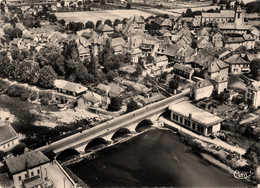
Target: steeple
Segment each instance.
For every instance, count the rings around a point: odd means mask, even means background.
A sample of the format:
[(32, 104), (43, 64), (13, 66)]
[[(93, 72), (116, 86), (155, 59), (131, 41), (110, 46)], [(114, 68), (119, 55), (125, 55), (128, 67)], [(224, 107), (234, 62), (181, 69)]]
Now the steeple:
[(244, 13), (245, 11), (240, 8), (242, 7), (238, 6), (235, 11), (235, 25), (244, 25), (244, 20), (245, 14)]

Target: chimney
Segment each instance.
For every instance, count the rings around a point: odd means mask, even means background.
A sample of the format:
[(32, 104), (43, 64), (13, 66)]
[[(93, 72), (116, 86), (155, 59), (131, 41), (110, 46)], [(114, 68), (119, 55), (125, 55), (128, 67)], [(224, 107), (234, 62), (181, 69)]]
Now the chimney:
[(192, 118), (192, 114), (190, 112), (188, 118)]

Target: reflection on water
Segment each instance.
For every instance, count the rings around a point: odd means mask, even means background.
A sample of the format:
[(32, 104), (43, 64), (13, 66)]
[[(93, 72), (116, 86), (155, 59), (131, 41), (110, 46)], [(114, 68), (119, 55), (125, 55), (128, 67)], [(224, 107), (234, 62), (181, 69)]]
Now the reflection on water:
[(198, 156), (191, 152), (189, 148), (180, 141), (178, 136), (169, 131), (156, 129), (143, 134), (123, 143), (99, 151), (97, 157), (90, 159), (86, 159), (78, 163), (72, 164), (68, 166), (71, 170), (91, 187), (118, 186), (149, 186), (179, 186), (214, 187), (218, 186), (235, 187), (248, 186), (247, 182), (235, 179), (232, 174), (230, 174), (223, 170), (214, 166), (210, 163), (202, 159)]

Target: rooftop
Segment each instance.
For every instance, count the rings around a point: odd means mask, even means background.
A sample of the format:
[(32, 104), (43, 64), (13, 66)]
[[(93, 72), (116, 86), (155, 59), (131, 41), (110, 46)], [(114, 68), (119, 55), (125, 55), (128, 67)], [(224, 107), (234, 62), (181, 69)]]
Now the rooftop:
[(225, 60), (225, 62), (232, 64), (249, 64), (249, 62), (245, 60), (238, 54), (235, 54)]
[(0, 145), (10, 140), (14, 139), (18, 137), (17, 133), (16, 133), (9, 123), (2, 121), (0, 121)]
[(222, 122), (223, 120), (223, 119), (208, 112), (197, 107), (186, 101), (183, 101), (179, 103), (174, 103), (169, 106), (169, 109), (188, 118), (190, 115), (193, 120), (206, 126), (210, 126), (216, 123)]
[(87, 88), (77, 83), (71, 82), (64, 80), (55, 80), (54, 82), (54, 86), (57, 88), (62, 89), (73, 92), (79, 93), (83, 92), (87, 90)]
[(218, 60), (215, 60), (211, 63), (208, 65), (208, 72), (211, 72), (212, 73), (220, 71), (222, 69), (224, 69), (230, 66), (221, 60), (217, 59)]
[(193, 68), (188, 66), (177, 63), (175, 64), (174, 64), (173, 68), (176, 69), (181, 70), (185, 72), (189, 73), (193, 71)]
[(50, 162), (50, 161), (42, 152), (38, 151), (31, 151), (15, 157), (10, 157), (5, 159), (6, 164), (11, 174), (15, 174), (35, 167)]

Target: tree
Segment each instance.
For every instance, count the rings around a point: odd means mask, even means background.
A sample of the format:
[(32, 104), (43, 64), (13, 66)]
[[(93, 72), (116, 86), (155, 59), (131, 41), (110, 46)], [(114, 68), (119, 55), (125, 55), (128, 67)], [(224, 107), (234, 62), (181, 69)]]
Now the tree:
[(60, 19), (59, 21), (58, 19), (58, 23), (62, 25), (63, 26), (65, 26), (66, 22), (64, 19)]
[(118, 19), (115, 19), (114, 22), (114, 26), (116, 26), (122, 22)]
[(131, 112), (140, 108), (140, 107), (132, 98), (128, 104), (127, 103), (127, 108), (126, 113), (127, 113)]
[(253, 144), (249, 147), (244, 155), (245, 158), (248, 159), (249, 162), (254, 165), (259, 165), (260, 163), (260, 144), (259, 142), (254, 144)]
[(112, 97), (111, 100), (110, 104), (108, 106), (108, 110), (111, 111), (117, 111), (121, 109), (122, 103), (122, 99), (119, 97)]
[(173, 90), (175, 90), (179, 87), (179, 83), (176, 79), (172, 79), (169, 83), (169, 88)]
[(105, 24), (111, 27), (113, 26), (112, 21), (110, 19), (106, 19), (108, 20), (105, 20), (104, 24)]
[(37, 84), (38, 85), (41, 87), (46, 88), (52, 88), (54, 84), (55, 79), (57, 78), (56, 74), (51, 66), (44, 66), (39, 72), (39, 76)]
[(37, 22), (36, 20), (33, 24), (33, 27), (38, 28), (42, 27), (41, 26), (39, 19)]
[(50, 14), (48, 18), (49, 18), (49, 21), (53, 23), (57, 21), (57, 18), (55, 14)]
[(226, 7), (226, 9), (230, 9), (231, 7), (231, 2), (229, 2), (231, 1), (227, 2)]
[(192, 16), (192, 12), (191, 8), (188, 8), (186, 11), (186, 15), (187, 17), (191, 17)]
[(216, 4), (217, 4), (218, 0), (213, 0), (213, 3)]
[(0, 162), (3, 161), (3, 157), (5, 157), (5, 152), (1, 150), (0, 151)]
[(116, 76), (116, 72), (112, 70), (110, 70), (107, 75), (107, 78), (108, 82), (112, 82)]
[(92, 21), (88, 21), (87, 23), (86, 21), (85, 27), (86, 29), (91, 28), (89, 29), (94, 29), (94, 23)]
[(127, 3), (126, 8), (127, 9), (131, 9), (131, 3)]
[(27, 83), (35, 84), (37, 82), (38, 78), (38, 73), (40, 69), (40, 66), (39, 68), (38, 63), (27, 60), (23, 60), (19, 65), (18, 70), (17, 68), (17, 73), (18, 81), (22, 82)]
[(0, 5), (1, 11), (1, 12), (5, 12), (5, 5), (2, 1)]
[(76, 31), (79, 31), (84, 29), (84, 24), (81, 22), (77, 22), (76, 25)]
[(222, 103), (227, 102), (228, 102), (230, 95), (230, 94), (224, 91), (220, 93), (218, 97), (218, 101)]
[(68, 27), (68, 29), (75, 33), (76, 33), (77, 25), (75, 22), (69, 22)]
[(103, 22), (101, 20), (97, 20), (96, 24), (96, 28), (98, 28), (98, 26)]
[(12, 152), (14, 156), (21, 155), (23, 154), (26, 146), (24, 143), (23, 143), (16, 145), (12, 150)]

